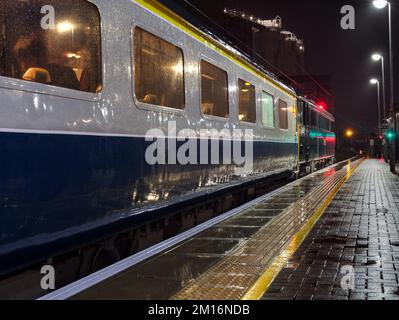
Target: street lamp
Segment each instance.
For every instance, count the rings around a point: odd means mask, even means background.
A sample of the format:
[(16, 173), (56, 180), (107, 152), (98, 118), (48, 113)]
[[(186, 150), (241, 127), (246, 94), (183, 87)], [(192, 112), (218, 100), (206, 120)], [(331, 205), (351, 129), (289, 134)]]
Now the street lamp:
[(378, 134), (381, 135), (381, 115), (380, 98), (380, 81), (374, 78), (370, 80), (370, 83), (373, 85), (377, 85), (378, 99)]
[[(393, 62), (393, 55), (392, 32), (392, 22), (391, 5), (389, 1), (383, 0), (374, 0), (373, 2), (374, 6), (378, 9), (383, 9), (388, 5), (389, 27), (389, 47), (390, 69), (390, 113), (393, 118), (395, 118), (394, 113), (394, 80), (393, 69), (394, 71)], [(396, 173), (395, 165), (396, 167), (396, 141), (391, 142), (390, 162), (390, 166), (391, 172)], [(396, 131), (396, 124), (394, 124), (395, 133)]]
[(354, 136), (352, 135), (354, 134), (352, 130), (348, 129), (345, 133), (346, 137), (350, 138)]
[(391, 97), (390, 104), (390, 108), (392, 112), (393, 110), (394, 98), (393, 92), (394, 88), (394, 83), (393, 78), (394, 80), (393, 69), (393, 57), (392, 36), (392, 23), (391, 6), (390, 2), (389, 2), (385, 0), (374, 0), (373, 2), (374, 6), (378, 9), (384, 9), (387, 5), (388, 7), (389, 21), (389, 41), (390, 69), (390, 99)]
[(373, 2), (374, 6), (379, 9), (381, 9), (385, 8), (388, 3), (388, 1), (384, 0), (376, 0), (374, 1)]
[(377, 53), (376, 53), (372, 55), (372, 60), (377, 61), (375, 62), (381, 61), (382, 69), (382, 80), (383, 98), (383, 119), (385, 119), (386, 115), (386, 100), (385, 81), (385, 72), (384, 61), (384, 57), (381, 55)]

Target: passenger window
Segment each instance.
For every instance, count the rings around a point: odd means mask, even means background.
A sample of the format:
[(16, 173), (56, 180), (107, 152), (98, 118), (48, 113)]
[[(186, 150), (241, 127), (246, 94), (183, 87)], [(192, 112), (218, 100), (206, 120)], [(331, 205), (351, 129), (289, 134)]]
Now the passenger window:
[(297, 118), (298, 124), (303, 124), (303, 114), (304, 106), (303, 108), (304, 104), (303, 101), (299, 100), (297, 102)]
[(308, 104), (304, 102), (303, 107), (304, 108), (303, 111), (303, 124), (306, 126), (308, 126), (309, 121), (308, 118), (309, 111), (308, 108), (309, 108)]
[(314, 110), (312, 110), (311, 113), (311, 126), (316, 126), (316, 114)]
[(184, 76), (184, 65), (182, 49), (140, 28), (136, 27), (134, 35), (135, 49), (135, 93), (137, 98), (140, 102), (160, 106), (177, 109), (185, 109)]
[(239, 120), (252, 123), (256, 123), (256, 106), (255, 91), (255, 87), (250, 83), (240, 79), (238, 79), (239, 101)]
[(228, 118), (229, 114), (228, 91), (228, 80), (227, 73), (223, 70), (203, 60), (201, 62), (201, 109), (203, 114), (221, 117)]
[(262, 105), (261, 103), (262, 109), (262, 123), (264, 127), (273, 127), (275, 126), (274, 113), (274, 101), (273, 96), (263, 91), (262, 92)]
[(0, 62), (0, 75), (7, 77), (42, 83), (55, 86), (90, 92), (101, 92), (102, 79), (100, 14), (94, 5), (84, 0), (0, 0), (1, 19), (3, 17), (0, 28), (1, 33), (0, 54), (3, 63)]
[(280, 129), (284, 129), (284, 130), (288, 129), (288, 106), (286, 102), (281, 100), (279, 100), (279, 125)]

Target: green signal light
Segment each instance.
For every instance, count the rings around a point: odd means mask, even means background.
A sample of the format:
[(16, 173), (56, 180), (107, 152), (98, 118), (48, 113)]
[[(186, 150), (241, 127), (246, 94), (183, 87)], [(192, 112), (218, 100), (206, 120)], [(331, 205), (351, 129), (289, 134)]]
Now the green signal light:
[(386, 136), (388, 140), (393, 140), (391, 139), (395, 138), (395, 133), (391, 131), (390, 131), (388, 132), (387, 132)]

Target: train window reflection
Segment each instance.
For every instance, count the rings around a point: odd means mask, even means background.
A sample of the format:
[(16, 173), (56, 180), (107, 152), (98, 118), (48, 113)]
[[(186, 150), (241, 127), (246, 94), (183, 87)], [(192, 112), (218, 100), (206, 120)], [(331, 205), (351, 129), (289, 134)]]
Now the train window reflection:
[(135, 41), (135, 93), (138, 100), (143, 103), (162, 106), (177, 109), (184, 109), (185, 105), (184, 80), (184, 70), (183, 53), (181, 49), (150, 33), (136, 27), (134, 37)]
[(228, 91), (228, 80), (227, 73), (223, 70), (207, 62), (202, 60), (201, 63), (201, 105), (202, 113), (208, 115), (218, 116), (219, 117), (228, 118), (229, 114)]
[(284, 100), (279, 100), (279, 105), (278, 103), (279, 109), (279, 125), (280, 129), (284, 129), (284, 130), (288, 129), (288, 107), (287, 102), (283, 101)]
[(0, 0), (0, 7), (3, 13), (0, 18), (3, 17), (3, 35), (0, 46), (2, 60), (7, 62), (0, 71), (2, 76), (14, 78), (82, 91), (93, 92), (101, 91), (102, 76), (101, 65), (101, 51), (100, 16), (96, 6), (84, 0)]
[(262, 92), (262, 104), (261, 102), (262, 110), (262, 122), (263, 126), (268, 127), (274, 127), (275, 125), (274, 120), (275, 122), (274, 115), (274, 103), (273, 96), (263, 91)]
[(256, 123), (256, 106), (255, 91), (255, 87), (250, 83), (244, 80), (238, 79), (239, 101), (239, 120), (252, 123)]

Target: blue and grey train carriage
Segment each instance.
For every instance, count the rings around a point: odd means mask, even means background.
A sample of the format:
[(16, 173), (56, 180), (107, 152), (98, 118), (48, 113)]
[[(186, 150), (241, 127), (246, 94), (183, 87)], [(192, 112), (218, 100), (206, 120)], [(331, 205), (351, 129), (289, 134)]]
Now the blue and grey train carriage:
[[(78, 247), (83, 243), (93, 241), (103, 234), (128, 226), (135, 218), (153, 215), (159, 209), (278, 173), (297, 171), (298, 165), (298, 143), (295, 92), (251, 63), (238, 52), (204, 34), (154, 1), (107, 0), (0, 0), (0, 268), (1, 275)], [(145, 139), (146, 133), (153, 128), (167, 133), (169, 123), (175, 123), (177, 132), (188, 128), (199, 137), (201, 130), (253, 130), (253, 171), (238, 174), (237, 165), (221, 162), (217, 164), (179, 163), (149, 164), (144, 155), (152, 142)]]

